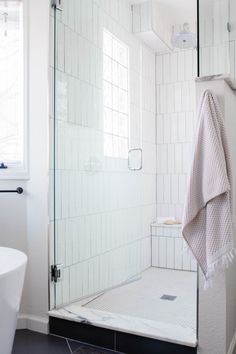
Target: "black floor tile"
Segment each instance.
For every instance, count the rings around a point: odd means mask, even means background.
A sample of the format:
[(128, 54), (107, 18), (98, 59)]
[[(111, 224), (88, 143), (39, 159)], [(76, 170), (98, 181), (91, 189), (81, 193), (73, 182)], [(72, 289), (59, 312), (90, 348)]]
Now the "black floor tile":
[(82, 343), (78, 341), (68, 339), (67, 341), (70, 348), (72, 352), (78, 354), (82, 353), (101, 354), (99, 353), (110, 354), (115, 353), (117, 352), (106, 350), (108, 349), (103, 349), (98, 347), (92, 346)]
[(14, 344), (12, 354), (72, 354), (65, 339), (49, 335), (45, 335), (38, 333), (26, 330), (17, 330), (16, 332)]
[(75, 352), (81, 345), (81, 343), (77, 341), (68, 339), (68, 343), (70, 348), (72, 352)]
[(90, 347), (86, 345), (81, 345), (77, 350), (72, 353), (77, 354), (114, 354), (115, 352), (105, 350), (93, 347)]
[(73, 354), (79, 354), (83, 353), (88, 354), (125, 354), (123, 353), (122, 353), (106, 349), (107, 348), (102, 348), (91, 345), (86, 344), (78, 341), (67, 339), (68, 344)]

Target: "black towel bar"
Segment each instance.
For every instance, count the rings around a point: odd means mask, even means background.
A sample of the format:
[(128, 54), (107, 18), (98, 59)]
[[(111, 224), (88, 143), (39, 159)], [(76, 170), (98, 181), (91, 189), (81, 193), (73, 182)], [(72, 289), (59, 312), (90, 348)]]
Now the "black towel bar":
[(0, 193), (15, 193), (22, 194), (23, 192), (23, 188), (22, 187), (18, 187), (14, 190), (0, 190)]

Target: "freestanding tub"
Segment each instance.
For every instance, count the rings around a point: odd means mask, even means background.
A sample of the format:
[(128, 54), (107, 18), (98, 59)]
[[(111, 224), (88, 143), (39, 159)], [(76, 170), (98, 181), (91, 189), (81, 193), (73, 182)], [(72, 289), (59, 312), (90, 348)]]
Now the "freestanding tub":
[(0, 247), (0, 354), (11, 354), (13, 341), (17, 322), (17, 316), (19, 309), (23, 286), (26, 266), (27, 260), (27, 256), (23, 253), (17, 250), (13, 249)]

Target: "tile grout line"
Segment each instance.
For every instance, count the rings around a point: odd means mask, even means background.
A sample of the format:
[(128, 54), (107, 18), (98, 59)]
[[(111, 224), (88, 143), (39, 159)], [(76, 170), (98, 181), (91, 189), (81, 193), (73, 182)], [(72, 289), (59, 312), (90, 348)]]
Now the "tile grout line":
[(67, 344), (70, 351), (70, 354), (74, 354), (73, 353), (70, 346), (68, 339), (67, 338), (65, 339)]

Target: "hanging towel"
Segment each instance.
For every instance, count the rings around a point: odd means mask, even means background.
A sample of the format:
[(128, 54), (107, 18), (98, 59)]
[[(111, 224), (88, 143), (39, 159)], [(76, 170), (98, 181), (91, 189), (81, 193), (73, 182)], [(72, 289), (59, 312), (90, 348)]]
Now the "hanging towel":
[(183, 225), (182, 229), (184, 238), (197, 261), (205, 277), (205, 288), (211, 286), (213, 276), (220, 268), (225, 269), (234, 256), (232, 223), (231, 190), (231, 173), (229, 153), (221, 110), (217, 97), (210, 90), (206, 90), (201, 97), (200, 104), (198, 110), (198, 123), (194, 146), (193, 160), (190, 172), (189, 181), (186, 198), (183, 217)]

